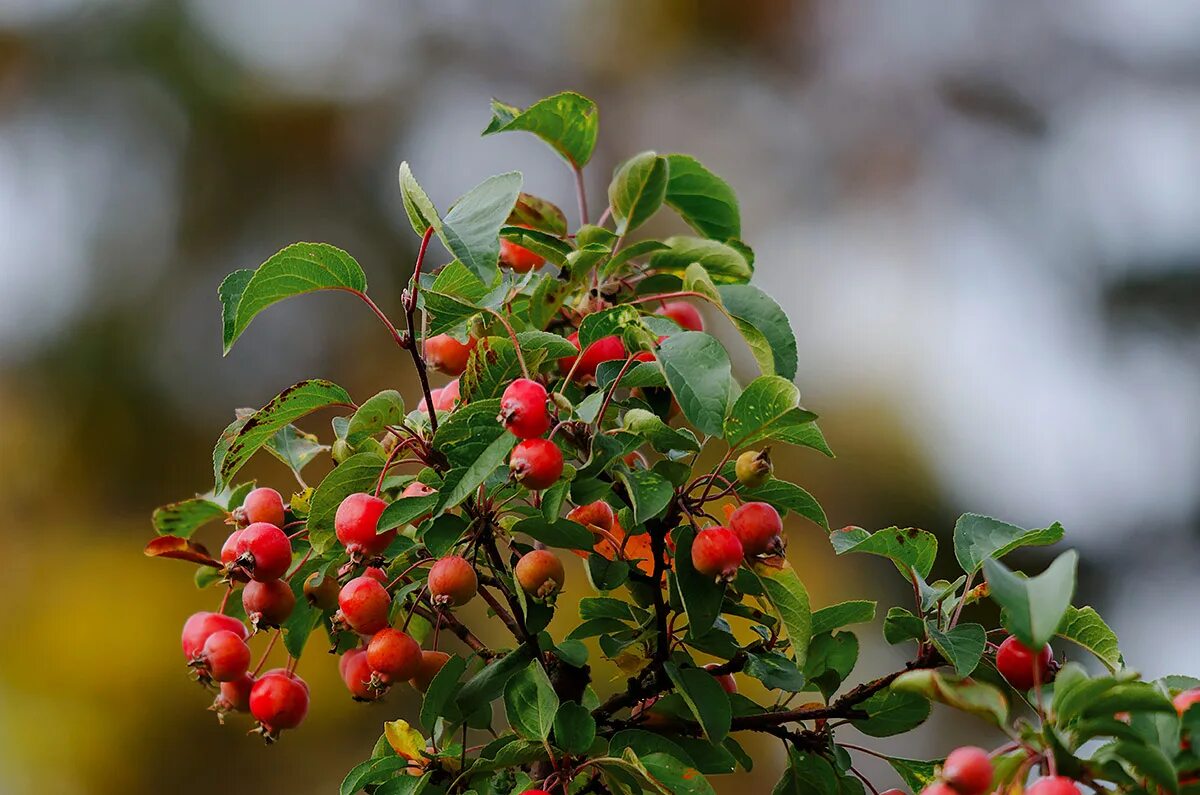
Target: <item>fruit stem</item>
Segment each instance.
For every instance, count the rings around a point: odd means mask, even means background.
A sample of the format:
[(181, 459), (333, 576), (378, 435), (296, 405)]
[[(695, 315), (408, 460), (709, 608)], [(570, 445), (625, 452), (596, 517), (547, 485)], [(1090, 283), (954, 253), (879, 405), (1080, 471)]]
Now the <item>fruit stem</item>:
[(621, 369), (617, 374), (606, 395), (595, 420), (598, 429), (603, 419), (604, 414), (616, 392), (621, 380), (635, 360), (634, 356), (630, 355), (625, 361)]
[(507, 331), (514, 348), (516, 356), (522, 371), (523, 376), (527, 379), (531, 378), (530, 373), (527, 367), (515, 332), (511, 325), (503, 315), (494, 309), (488, 309), (487, 311), (498, 319), (503, 325)]
[(575, 179), (576, 195), (580, 218), (580, 225), (587, 225), (589, 215), (588, 211), (587, 200), (583, 169), (578, 164), (572, 164)]
[(265, 664), (271, 652), (282, 633), (282, 629), (277, 629), (272, 635), (258, 663), (252, 673), (253, 676), (257, 678)]

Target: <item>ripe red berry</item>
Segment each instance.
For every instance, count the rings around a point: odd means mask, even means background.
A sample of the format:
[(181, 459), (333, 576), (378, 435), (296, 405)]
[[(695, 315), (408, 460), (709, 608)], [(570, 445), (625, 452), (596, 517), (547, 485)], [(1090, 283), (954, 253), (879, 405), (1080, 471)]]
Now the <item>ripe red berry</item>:
[(530, 789), (522, 792), (521, 795), (552, 795), (548, 791), (540, 789)]
[(1051, 646), (1046, 645), (1036, 654), (1013, 636), (1009, 636), (1000, 645), (996, 654), (996, 665), (1000, 674), (1017, 690), (1026, 691), (1047, 680), (1052, 658)]
[(553, 441), (536, 438), (524, 440), (516, 445), (510, 455), (510, 470), (515, 480), (530, 490), (535, 491), (546, 489), (555, 484), (562, 475), (564, 462), (561, 451)]
[(355, 493), (346, 497), (340, 504), (335, 512), (334, 525), (337, 538), (346, 548), (353, 558), (361, 559), (381, 554), (396, 537), (396, 530), (390, 530), (383, 533), (377, 532), (380, 517), (387, 504), (384, 500), (368, 493)]
[(448, 334), (439, 334), (427, 339), (425, 343), (425, 357), (428, 364), (441, 372), (453, 376), (458, 376), (465, 371), (469, 356), (477, 341), (473, 338), (469, 338), (466, 344), (460, 342)]
[[(565, 357), (559, 360), (560, 370), (565, 374), (574, 369), (573, 379), (577, 381), (585, 381), (594, 378), (597, 367), (603, 362), (613, 360), (626, 358), (626, 352), (621, 338), (617, 336), (608, 336), (594, 342), (579, 356)], [(578, 350), (580, 346), (578, 333), (573, 333), (567, 338)], [(578, 357), (579, 365), (575, 364)]]
[(234, 530), (227, 538), (222, 547), (220, 556), (222, 563), (228, 566), (236, 560), (238, 554), (237, 549), (237, 544), (243, 530)]
[(465, 604), (476, 595), (478, 588), (478, 580), (475, 570), (462, 556), (445, 556), (432, 565), (428, 575), (428, 587), (433, 603), (440, 606), (455, 607)]
[(748, 502), (737, 508), (729, 517), (729, 526), (737, 536), (742, 545), (744, 553), (750, 558), (766, 553), (777, 555), (784, 553), (785, 541), (782, 535), (782, 520), (777, 510), (769, 504), (761, 502)]
[(245, 498), (242, 506), (245, 512), (246, 520), (250, 523), (266, 522), (282, 528), (285, 523), (285, 511), (282, 497), (277, 490), (267, 487), (261, 487), (250, 491)]
[(441, 651), (429, 650), (422, 650), (419, 670), (410, 681), (411, 685), (420, 692), (425, 693), (432, 681), (451, 656)]
[(732, 580), (744, 556), (743, 548), (736, 534), (728, 528), (719, 526), (701, 530), (697, 535), (693, 543), (691, 553), (693, 565), (698, 572), (719, 582), (727, 582)]
[(453, 411), (457, 406), (460, 401), (460, 381), (456, 378), (444, 386), (434, 398), (434, 407), (437, 412), (446, 412)]
[[(722, 674), (714, 674), (715, 679), (727, 693), (734, 694), (738, 692), (736, 681), (732, 673), (726, 673)], [(717, 663), (709, 663), (704, 666), (705, 670), (711, 671), (721, 666)]]
[(693, 331), (703, 331), (704, 327), (702, 316), (696, 307), (686, 301), (670, 301), (657, 310), (656, 314), (668, 317), (673, 320), (686, 330)]
[(944, 782), (939, 781), (933, 783), (921, 790), (921, 795), (959, 795), (954, 789)]
[(389, 627), (382, 630), (373, 636), (366, 650), (366, 655), (369, 666), (384, 682), (388, 683), (409, 680), (419, 673), (421, 665), (421, 650), (416, 641), (403, 631)]
[(528, 249), (503, 238), (500, 241), (500, 264), (517, 273), (526, 273), (542, 265), (546, 261), (543, 257)]
[(249, 637), (249, 633), (242, 621), (224, 614), (204, 611), (196, 613), (189, 617), (183, 626), (181, 642), (185, 658), (190, 661), (196, 658), (211, 635), (222, 630), (232, 631), (242, 639)]
[(1079, 795), (1080, 791), (1072, 779), (1062, 776), (1049, 776), (1037, 779), (1026, 791), (1026, 795)]
[(227, 682), (221, 682), (219, 692), (214, 701), (212, 709), (220, 714), (230, 712), (244, 712), (248, 710), (250, 693), (255, 682), (255, 678), (247, 671), (242, 676)]
[(338, 601), (342, 619), (356, 632), (367, 635), (373, 635), (387, 626), (391, 604), (390, 596), (382, 584), (373, 577), (359, 576), (346, 583), (339, 592)]
[(300, 725), (307, 713), (309, 704), (309, 695), (307, 686), (297, 675), (280, 672), (268, 672), (258, 679), (252, 687), (249, 700), (249, 707), (252, 714), (261, 725), (269, 740), (277, 735), (279, 731), (294, 728)]
[(326, 611), (337, 607), (340, 588), (336, 578), (323, 572), (317, 571), (312, 573), (306, 578), (303, 588), (306, 600), (311, 605)]
[(880, 795), (907, 795), (902, 790), (895, 788), (890, 788), (892, 789), (885, 790), (880, 793)]
[(357, 648), (346, 652), (339, 660), (339, 672), (347, 688), (355, 700), (364, 701), (372, 701), (377, 699), (382, 691), (372, 687), (372, 677), (373, 673), (368, 661), (366, 649)]
[(242, 594), (242, 602), (248, 618), (253, 626), (257, 629), (280, 626), (290, 615), (295, 605), (295, 596), (290, 585), (282, 580), (274, 580), (266, 582), (251, 581), (244, 588)]
[(1180, 692), (1173, 699), (1173, 704), (1181, 718), (1193, 704), (1200, 703), (1200, 687)]
[(551, 599), (561, 591), (565, 580), (565, 572), (563, 564), (556, 555), (546, 549), (535, 549), (522, 556), (514, 568), (514, 574), (517, 582), (526, 593), (538, 599), (545, 600)]
[(401, 495), (403, 497), (418, 497), (427, 496), (436, 493), (436, 490), (419, 481), (413, 481), (406, 486)]
[(509, 384), (502, 395), (498, 420), (511, 432), (519, 438), (525, 439), (539, 437), (549, 429), (551, 422), (548, 410), (548, 395), (546, 389), (538, 382), (524, 378), (518, 378)]
[(585, 526), (593, 525), (605, 531), (611, 531), (615, 518), (615, 514), (611, 506), (603, 500), (596, 501), (576, 507), (567, 514), (567, 519)]
[(982, 795), (992, 789), (993, 767), (988, 754), (985, 750), (972, 746), (965, 746), (956, 749), (949, 754), (944, 763), (941, 775), (943, 780), (953, 788), (960, 795)]
[(280, 579), (286, 574), (292, 559), (291, 543), (286, 534), (277, 526), (263, 522), (251, 524), (243, 531), (237, 542), (238, 564), (248, 572), (252, 579), (263, 581)]
[(209, 636), (200, 653), (197, 666), (202, 674), (218, 682), (226, 682), (238, 679), (247, 672), (251, 659), (251, 653), (249, 647), (238, 633), (228, 630), (220, 630)]

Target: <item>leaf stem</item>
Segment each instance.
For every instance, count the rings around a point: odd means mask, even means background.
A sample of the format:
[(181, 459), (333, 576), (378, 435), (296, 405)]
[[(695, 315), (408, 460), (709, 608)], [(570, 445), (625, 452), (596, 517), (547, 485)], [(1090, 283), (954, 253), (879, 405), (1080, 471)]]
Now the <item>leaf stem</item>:
[(586, 192), (583, 169), (578, 165), (572, 164), (575, 179), (576, 195), (580, 218), (581, 225), (585, 225), (589, 223), (589, 217)]

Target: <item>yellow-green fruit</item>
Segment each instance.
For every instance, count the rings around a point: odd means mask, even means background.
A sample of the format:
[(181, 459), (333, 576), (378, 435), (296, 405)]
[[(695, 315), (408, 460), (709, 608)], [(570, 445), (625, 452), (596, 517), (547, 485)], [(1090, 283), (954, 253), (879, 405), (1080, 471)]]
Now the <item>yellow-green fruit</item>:
[(332, 444), (331, 455), (335, 463), (339, 464), (343, 462), (353, 454), (353, 450), (349, 444), (345, 439), (338, 439)]
[(773, 468), (768, 453), (764, 451), (747, 451), (739, 456), (736, 463), (736, 477), (741, 484), (750, 488), (755, 488), (762, 485), (770, 478)]

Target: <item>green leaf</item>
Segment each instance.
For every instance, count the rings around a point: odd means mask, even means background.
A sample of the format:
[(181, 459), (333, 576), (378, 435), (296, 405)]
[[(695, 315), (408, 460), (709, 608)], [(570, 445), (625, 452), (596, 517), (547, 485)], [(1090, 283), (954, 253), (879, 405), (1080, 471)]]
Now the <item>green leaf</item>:
[(329, 381), (308, 379), (286, 389), (253, 414), (230, 425), (215, 446), (213, 456), (213, 469), (218, 491), (227, 486), (237, 472), (256, 451), (269, 442), (277, 432), (297, 419), (319, 409), (332, 405), (350, 403), (350, 396), (345, 390)]
[(549, 546), (568, 549), (591, 550), (596, 542), (596, 538), (588, 528), (567, 519), (548, 520), (543, 516), (534, 516), (517, 522), (511, 530), (516, 533), (523, 533)]
[(932, 625), (928, 627), (929, 638), (942, 656), (953, 665), (958, 676), (963, 677), (969, 676), (979, 664), (986, 645), (986, 632), (980, 624), (967, 623), (958, 625), (944, 632)]
[(942, 760), (932, 761), (927, 761), (908, 759), (896, 757), (886, 757), (887, 762), (913, 792), (918, 792), (934, 782), (937, 778), (937, 770), (940, 766)]
[(449, 414), (439, 426), (433, 441), (434, 447), (446, 456), (452, 467), (465, 467), (475, 460), (499, 437), (507, 433), (497, 418), (500, 407), (500, 398), (491, 398), (473, 401)]
[(689, 635), (694, 638), (701, 637), (714, 626), (720, 614), (725, 588), (714, 584), (712, 577), (707, 577), (694, 570), (691, 559), (691, 549), (697, 531), (691, 526), (681, 526), (675, 529), (674, 537), (676, 548), (674, 559), (674, 575), (688, 620)]
[(578, 341), (581, 349), (586, 350), (590, 345), (603, 338), (615, 335), (619, 335), (629, 326), (639, 323), (641, 315), (633, 305), (622, 304), (588, 314), (580, 324)]
[(852, 632), (842, 632), (835, 634), (829, 633), (814, 635), (809, 647), (806, 661), (803, 670), (804, 678), (828, 699), (834, 694), (852, 671), (858, 660), (859, 648), (857, 637)]
[(708, 238), (723, 240), (741, 237), (740, 213), (735, 193), (727, 183), (691, 156), (682, 154), (670, 154), (666, 156), (669, 167), (669, 178), (665, 200), (694, 230)]
[(539, 230), (509, 225), (504, 225), (500, 231), (500, 236), (504, 239), (529, 250), (560, 267), (566, 267), (571, 259), (577, 252), (568, 242), (553, 234)]
[(278, 431), (265, 445), (266, 450), (297, 474), (298, 474), (322, 452), (328, 448), (320, 443), (316, 436), (302, 431), (293, 425), (287, 425)]
[[(489, 291), (483, 281), (457, 259), (440, 268), (429, 285), (428, 290), (459, 300), (474, 307), (482, 306)], [(427, 291), (422, 290), (422, 295)]]
[(970, 574), (979, 570), (987, 558), (999, 559), (1015, 549), (1026, 546), (1041, 546), (1055, 543), (1063, 537), (1063, 527), (1057, 522), (1047, 528), (1028, 530), (982, 515), (968, 513), (962, 515), (956, 523), (954, 531), (954, 545), (956, 558), (966, 573)]
[(660, 452), (666, 454), (672, 451), (697, 452), (701, 449), (698, 441), (690, 432), (673, 428), (668, 425), (657, 415), (647, 410), (635, 408), (627, 411), (622, 419), (623, 428), (642, 437)]
[(631, 260), (643, 257), (656, 251), (668, 249), (665, 243), (655, 240), (641, 240), (623, 247), (610, 258), (603, 266), (601, 272), (601, 277), (608, 277), (618, 272), (625, 264)]
[(804, 667), (808, 647), (812, 634), (812, 618), (809, 597), (806, 589), (789, 562), (784, 561), (781, 568), (760, 564), (755, 565), (754, 570), (766, 593), (767, 597), (778, 612), (785, 628), (798, 666)]
[(521, 350), (528, 355), (539, 352), (544, 352), (545, 359), (552, 360), (578, 355), (578, 351), (573, 344), (562, 336), (549, 332), (537, 330), (529, 330), (516, 333), (517, 339)]
[(209, 522), (226, 516), (227, 512), (221, 505), (205, 497), (196, 497), (162, 506), (154, 510), (151, 521), (158, 535), (171, 535), (183, 538), (190, 538), (195, 531)]
[(416, 234), (423, 237), (428, 228), (439, 228), (441, 223), (437, 210), (417, 181), (406, 161), (399, 166), (399, 183), (403, 205), (412, 227)]
[(924, 641), (926, 630), (926, 626), (923, 620), (904, 608), (893, 606), (887, 612), (884, 623), (884, 637), (888, 643), (894, 645), (910, 640)]
[(568, 227), (566, 216), (558, 206), (543, 198), (522, 192), (518, 197), (515, 205), (507, 220), (510, 225), (523, 226), (542, 231), (561, 237), (567, 235)]
[(1120, 670), (1124, 665), (1117, 636), (1092, 607), (1077, 608), (1069, 606), (1056, 632), (1057, 636), (1070, 641), (1088, 650), (1095, 656), (1112, 672)]
[(874, 620), (877, 606), (876, 602), (869, 600), (851, 600), (822, 608), (812, 612), (811, 631), (814, 636), (853, 624), (870, 622)]
[(331, 471), (316, 489), (312, 498), (312, 505), (307, 524), (310, 542), (315, 552), (320, 555), (331, 549), (336, 541), (334, 526), (334, 518), (337, 508), (346, 497), (354, 493), (372, 491), (384, 463), (383, 457), (372, 451), (352, 455)]
[(431, 514), (440, 499), (440, 494), (432, 493), (424, 496), (404, 497), (398, 499), (387, 506), (380, 517), (377, 528), (379, 533), (414, 522), (425, 516)]
[(303, 582), (311, 572), (301, 569), (294, 581), (293, 591), (300, 591), (296, 596), (296, 603), (292, 612), (281, 626), (285, 649), (291, 657), (298, 659), (302, 654), (311, 634), (320, 623), (322, 618), (322, 611), (309, 605), (305, 599), (302, 589)]
[(295, 243), (275, 254), (258, 267), (240, 290), (236, 289), (245, 278), (243, 272), (239, 272), (222, 283), (218, 293), (224, 303), (236, 300), (236, 310), (227, 303), (223, 306), (223, 317), (232, 318), (232, 323), (225, 322), (224, 353), (228, 353), (234, 343), (258, 313), (272, 304), (293, 296), (325, 289), (339, 289), (362, 293), (367, 287), (365, 275), (357, 262), (345, 251), (324, 243)]
[(735, 389), (728, 353), (718, 340), (704, 332), (684, 332), (668, 337), (659, 348), (658, 357), (662, 364), (667, 381), (685, 416), (696, 428), (706, 434), (718, 437), (722, 434), (724, 419)]
[(515, 130), (531, 132), (547, 143), (571, 165), (578, 168), (588, 164), (595, 146), (598, 132), (598, 109), (593, 101), (575, 92), (564, 92), (540, 100), (524, 110), (493, 100), (492, 105), (493, 116), (483, 135)]
[(559, 699), (547, 675), (540, 662), (535, 662), (514, 674), (508, 681), (504, 690), (505, 711), (510, 725), (517, 734), (527, 740), (545, 740), (549, 737), (559, 705)]
[(782, 654), (773, 652), (749, 653), (743, 672), (759, 680), (769, 689), (779, 689), (791, 693), (801, 692), (805, 688), (806, 682), (805, 676), (792, 660)]
[(858, 708), (866, 712), (868, 717), (864, 719), (855, 719), (850, 722), (857, 729), (871, 737), (887, 737), (908, 732), (925, 721), (930, 713), (930, 706), (924, 695), (897, 688), (894, 684), (891, 688), (878, 692), (860, 704)]
[(616, 471), (617, 478), (625, 484), (633, 510), (633, 525), (642, 525), (648, 520), (658, 516), (668, 507), (674, 495), (674, 490), (670, 483), (661, 476), (650, 470), (637, 469), (629, 471)]
[(653, 753), (639, 759), (646, 776), (663, 792), (672, 795), (715, 795), (715, 792), (704, 776), (694, 767), (667, 753)]
[(668, 248), (654, 252), (650, 258), (650, 266), (660, 272), (682, 276), (691, 263), (699, 263), (708, 273), (715, 284), (740, 284), (748, 281), (752, 274), (752, 268), (742, 253), (734, 247), (718, 241), (686, 236), (674, 236), (663, 241)]
[(488, 178), (456, 201), (442, 220), (438, 234), (448, 250), (485, 284), (490, 284), (496, 276), (499, 253), (499, 232), (514, 206), (522, 184), (522, 175), (518, 172), (509, 172)]
[(346, 439), (351, 446), (356, 446), (368, 437), (381, 433), (387, 426), (401, 424), (406, 414), (402, 396), (395, 390), (384, 390), (366, 400), (350, 418)]
[(587, 753), (596, 737), (596, 722), (587, 708), (574, 701), (567, 701), (560, 705), (554, 719), (553, 726), (555, 741), (558, 746), (569, 753), (580, 755)]
[(668, 164), (666, 159), (650, 150), (634, 156), (618, 167), (609, 186), (608, 193), (613, 218), (616, 223), (616, 233), (622, 236), (632, 231), (649, 219), (661, 206), (666, 195), (668, 179)]
[(799, 390), (788, 380), (778, 376), (764, 375), (753, 380), (737, 399), (724, 423), (725, 438), (732, 448), (738, 449), (785, 435), (788, 430), (815, 420), (816, 415), (799, 407)]
[(1121, 741), (1112, 746), (1101, 750), (1097, 755), (1097, 760), (1114, 759), (1119, 761), (1138, 778), (1144, 777), (1149, 779), (1169, 793), (1179, 793), (1179, 780), (1172, 762), (1163, 751), (1150, 745), (1126, 741)]
[(815, 753), (800, 752), (794, 748), (789, 748), (788, 753), (789, 764), (780, 780), (772, 791), (772, 795), (842, 795), (837, 775), (829, 761)]
[(909, 569), (914, 569), (921, 578), (927, 577), (932, 568), (937, 552), (937, 539), (932, 533), (914, 528), (888, 528), (871, 533), (861, 528), (854, 527), (833, 531), (830, 535), (831, 544), (838, 555), (854, 552), (873, 554), (888, 558), (907, 576)]
[(222, 281), (218, 288), (218, 297), (222, 306), (222, 338), (224, 342), (234, 339), (237, 335), (237, 311), (243, 292), (255, 273), (254, 269), (240, 269), (232, 272)]
[(983, 569), (989, 586), (991, 598), (1004, 609), (1005, 625), (1022, 643), (1033, 649), (1040, 649), (1054, 636), (1069, 608), (1076, 584), (1077, 553), (1072, 549), (1059, 556), (1040, 576), (1022, 578), (994, 559), (984, 560)]
[(444, 718), (449, 723), (460, 722), (461, 716), (454, 704), (454, 697), (460, 686), (460, 680), (467, 667), (466, 659), (452, 654), (430, 683), (423, 697), (419, 717), (420, 724), (428, 731), (433, 732), (438, 718)]
[(774, 299), (757, 287), (749, 284), (733, 284), (716, 287), (723, 305), (747, 343), (764, 374), (774, 374), (790, 380), (796, 377), (798, 366), (798, 353), (796, 340), (787, 315)]
[(918, 694), (932, 701), (936, 701), (986, 719), (1001, 727), (1007, 722), (1008, 704), (1004, 694), (994, 686), (971, 679), (959, 679), (944, 675), (934, 670), (925, 669), (906, 672), (896, 679), (891, 686), (892, 691)]
[(714, 677), (701, 668), (680, 668), (673, 663), (666, 663), (664, 668), (672, 683), (700, 724), (705, 736), (714, 743), (720, 743), (729, 732), (732, 716), (728, 695)]
[(352, 795), (359, 792), (365, 787), (372, 784), (378, 784), (390, 778), (404, 770), (409, 763), (407, 759), (398, 755), (392, 755), (370, 759), (354, 767), (343, 780), (339, 790), (339, 795)]
[(456, 699), (461, 715), (471, 715), (503, 694), (507, 682), (513, 675), (527, 667), (534, 658), (534, 649), (524, 644), (511, 652), (490, 662), (458, 691)]
[(478, 458), (462, 469), (451, 470), (462, 474), (452, 482), (449, 474), (440, 493), (442, 498), (435, 512), (440, 513), (455, 507), (474, 493), (475, 489), (487, 479), (497, 468), (506, 464), (509, 454), (519, 440), (512, 434), (504, 433), (496, 437), (480, 454)]
[[(467, 368), (461, 378), (460, 388), (464, 401), (468, 403), (491, 398), (498, 398), (514, 379), (523, 376), (517, 350), (509, 339), (498, 337), (486, 337), (477, 343), (468, 360)], [(532, 373), (540, 366), (545, 352), (537, 351), (526, 357), (526, 364)]]

